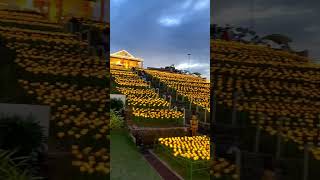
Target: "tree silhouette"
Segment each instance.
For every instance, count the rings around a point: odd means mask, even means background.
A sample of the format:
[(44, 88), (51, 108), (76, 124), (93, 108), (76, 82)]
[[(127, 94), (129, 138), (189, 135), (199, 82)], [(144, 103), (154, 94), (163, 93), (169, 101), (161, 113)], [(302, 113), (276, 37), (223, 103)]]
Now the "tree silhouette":
[(192, 74), (199, 76), (197, 77), (201, 77), (201, 73), (197, 72), (195, 72)]
[(290, 44), (293, 40), (291, 38), (285, 35), (279, 34), (272, 34), (261, 37), (253, 30), (245, 27), (235, 27), (228, 25), (226, 25), (223, 27), (216, 24), (210, 24), (210, 26), (211, 38), (216, 39), (223, 39), (223, 32), (227, 31), (232, 35), (231, 40), (236, 41), (247, 43), (261, 44), (265, 45), (272, 46), (271, 42), (275, 43), (283, 49), (293, 53), (295, 53), (301, 56), (308, 56), (308, 50), (299, 51), (295, 51), (291, 49)]
[(281, 47), (286, 49), (291, 50), (290, 46), (289, 45), (290, 42), (292, 42), (292, 39), (287, 36), (280, 34), (269, 34), (271, 35), (267, 35), (263, 37), (262, 36), (262, 40), (269, 40), (277, 44)]

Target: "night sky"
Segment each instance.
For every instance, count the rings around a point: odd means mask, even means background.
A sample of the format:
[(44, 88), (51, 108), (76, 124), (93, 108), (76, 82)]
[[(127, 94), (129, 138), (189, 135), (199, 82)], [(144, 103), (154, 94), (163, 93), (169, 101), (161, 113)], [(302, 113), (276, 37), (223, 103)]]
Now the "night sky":
[(162, 67), (174, 64), (176, 68), (188, 70), (189, 66), (188, 57), (187, 53), (191, 53), (190, 60), (190, 70), (193, 72), (199, 72), (209, 78), (210, 46), (210, 0), (163, 0), (159, 1), (151, 0), (111, 0), (110, 10), (111, 12), (110, 18), (111, 38), (111, 53), (124, 49), (133, 55), (144, 59), (144, 67)]
[(220, 25), (230, 24), (232, 26), (237, 26), (248, 27), (252, 24), (251, 17), (254, 17), (254, 30), (260, 35), (264, 35), (276, 33), (277, 34), (283, 34), (288, 36), (294, 41), (291, 45), (294, 50), (301, 51), (305, 49), (309, 49), (309, 54), (311, 58), (320, 63), (320, 25), (319, 21), (320, 17), (320, 1), (316, 0), (309, 0), (305, 1), (297, 0), (270, 0), (266, 1), (260, 0), (225, 0), (221, 1), (211, 1), (211, 22)]

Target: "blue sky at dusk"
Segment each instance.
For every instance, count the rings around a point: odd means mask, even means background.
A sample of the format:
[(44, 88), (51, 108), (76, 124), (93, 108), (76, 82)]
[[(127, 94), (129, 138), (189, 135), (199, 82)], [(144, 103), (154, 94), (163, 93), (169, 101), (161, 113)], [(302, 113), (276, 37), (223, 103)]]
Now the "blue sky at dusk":
[[(199, 72), (209, 78), (210, 70), (209, 64), (210, 60), (210, 0), (163, 0), (159, 1), (141, 0), (111, 0), (110, 8), (111, 46), (111, 53), (124, 49), (133, 55), (144, 59), (144, 67), (162, 67), (174, 64), (179, 69), (189, 69), (193, 72)], [(190, 65), (188, 61), (188, 53), (190, 54)]]

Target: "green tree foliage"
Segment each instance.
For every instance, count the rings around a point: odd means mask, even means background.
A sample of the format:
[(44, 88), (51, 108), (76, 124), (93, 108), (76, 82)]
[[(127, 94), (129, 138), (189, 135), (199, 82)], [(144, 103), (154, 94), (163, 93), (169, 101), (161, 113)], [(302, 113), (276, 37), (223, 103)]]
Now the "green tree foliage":
[(116, 98), (112, 98), (110, 103), (111, 105), (111, 109), (112, 109), (116, 111), (120, 111), (124, 106), (123, 101), (119, 99)]
[(123, 122), (123, 117), (120, 117), (120, 116), (116, 114), (114, 110), (111, 110), (110, 115), (110, 129), (113, 130), (119, 129), (122, 128), (124, 123)]

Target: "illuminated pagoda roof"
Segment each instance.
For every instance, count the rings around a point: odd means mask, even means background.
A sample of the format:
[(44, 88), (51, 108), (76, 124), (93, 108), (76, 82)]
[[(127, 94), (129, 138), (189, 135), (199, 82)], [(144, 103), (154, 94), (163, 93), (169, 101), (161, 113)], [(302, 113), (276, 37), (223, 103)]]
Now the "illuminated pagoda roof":
[(113, 53), (110, 55), (111, 57), (120, 58), (131, 60), (142, 62), (143, 62), (143, 59), (135, 57), (125, 50), (123, 50)]

